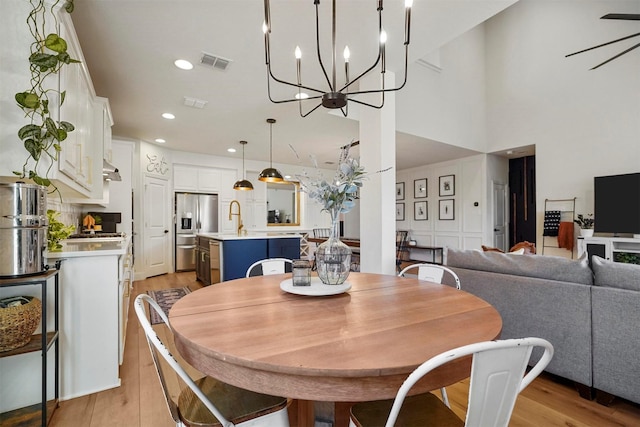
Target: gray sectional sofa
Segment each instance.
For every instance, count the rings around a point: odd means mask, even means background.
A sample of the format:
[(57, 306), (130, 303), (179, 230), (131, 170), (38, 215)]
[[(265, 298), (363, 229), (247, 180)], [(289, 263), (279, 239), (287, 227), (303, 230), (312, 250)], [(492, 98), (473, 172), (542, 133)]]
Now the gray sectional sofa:
[(594, 256), (592, 269), (586, 257), (576, 260), (550, 256), (505, 254), (501, 253), (448, 249), (445, 257), (447, 265), (458, 274), (463, 289), (487, 301), (499, 311), (503, 320), (502, 338), (537, 336), (547, 339), (554, 345), (555, 354), (546, 371), (574, 381), (582, 397), (592, 398), (595, 390), (600, 403), (609, 403), (612, 396), (618, 396), (640, 404), (640, 383), (638, 377), (640, 370), (640, 266), (613, 263)]

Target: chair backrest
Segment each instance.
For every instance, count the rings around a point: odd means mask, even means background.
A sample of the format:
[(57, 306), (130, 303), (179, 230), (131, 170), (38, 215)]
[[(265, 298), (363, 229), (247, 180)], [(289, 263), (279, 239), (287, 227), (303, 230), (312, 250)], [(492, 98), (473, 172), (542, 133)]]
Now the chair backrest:
[(456, 273), (447, 267), (435, 264), (426, 264), (422, 263), (420, 264), (415, 264), (408, 266), (401, 271), (397, 276), (405, 277), (409, 274), (411, 274), (411, 270), (417, 270), (417, 276), (418, 280), (431, 281), (429, 282), (441, 283), (445, 272), (452, 276), (457, 289), (461, 289), (461, 285), (460, 280)]
[(396, 231), (396, 265), (399, 266), (402, 260), (407, 247), (408, 241), (408, 231)]
[(172, 355), (153, 329), (150, 322), (146, 311), (144, 302), (148, 303), (150, 308), (156, 311), (168, 328), (172, 333), (167, 317), (156, 301), (146, 294), (141, 294), (135, 299), (134, 306), (139, 322), (143, 329), (151, 352), (152, 357), (163, 391), (171, 416), (177, 425), (182, 425), (181, 422), (177, 405), (170, 395), (168, 390), (162, 365), (159, 360), (158, 354), (164, 358), (167, 363), (202, 402), (214, 416), (223, 426), (232, 425), (206, 396)]
[(313, 234), (315, 238), (326, 238), (330, 237), (331, 229), (329, 228), (314, 228), (313, 230)]
[(246, 277), (277, 274), (281, 274), (292, 271), (292, 260), (284, 258), (270, 258), (257, 261), (248, 268), (246, 273)]
[[(400, 409), (407, 394), (416, 382), (429, 372), (449, 362), (473, 354), (470, 383), (468, 407), (465, 426), (507, 426), (509, 422), (518, 394), (538, 376), (550, 362), (553, 355), (553, 346), (543, 338), (525, 338), (482, 342), (460, 347), (442, 353), (426, 361), (410, 374), (397, 393), (385, 427), (394, 427)], [(534, 347), (542, 347), (544, 351), (543, 355), (528, 373), (524, 375)]]

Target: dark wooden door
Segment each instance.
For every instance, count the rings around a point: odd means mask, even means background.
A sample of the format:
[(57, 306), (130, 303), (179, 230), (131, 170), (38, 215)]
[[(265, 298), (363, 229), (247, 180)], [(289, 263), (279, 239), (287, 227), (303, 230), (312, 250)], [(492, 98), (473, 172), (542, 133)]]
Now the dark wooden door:
[(535, 156), (528, 156), (509, 160), (509, 181), (510, 195), (509, 206), (510, 216), (509, 220), (510, 224), (509, 231), (509, 248), (519, 242), (527, 241), (532, 243), (536, 243), (536, 196), (535, 173)]

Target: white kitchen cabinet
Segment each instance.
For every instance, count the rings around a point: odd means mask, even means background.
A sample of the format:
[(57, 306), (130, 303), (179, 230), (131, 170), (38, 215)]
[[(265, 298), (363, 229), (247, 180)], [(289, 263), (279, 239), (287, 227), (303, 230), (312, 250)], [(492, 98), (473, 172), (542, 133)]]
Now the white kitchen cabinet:
[(113, 162), (112, 139), (112, 133), (111, 128), (113, 124), (112, 116), (108, 99), (101, 97), (94, 97), (94, 131), (96, 135), (96, 143), (98, 146), (102, 146), (102, 158), (111, 163)]
[(218, 193), (221, 186), (221, 180), (222, 170), (213, 168), (205, 168), (193, 166), (176, 164), (173, 171), (174, 187), (174, 191), (185, 191), (205, 193)]
[(94, 101), (95, 94), (90, 76), (86, 67), (79, 42), (68, 14), (61, 14), (61, 33), (67, 42), (69, 55), (73, 58), (80, 60), (81, 64), (70, 64), (62, 68), (60, 72), (61, 89), (66, 92), (66, 96), (60, 108), (60, 119), (71, 123), (76, 127), (61, 144), (62, 148), (59, 158), (59, 170), (87, 190), (86, 195), (90, 197), (95, 197), (102, 194), (102, 160), (104, 136), (104, 127), (101, 120), (96, 127), (96, 110), (103, 111), (103, 106)]
[(48, 254), (48, 261), (64, 258), (59, 281), (65, 285), (61, 290), (61, 300), (60, 305), (61, 321), (61, 361), (60, 394), (62, 401), (120, 386), (119, 368), (124, 345), (124, 332), (126, 328), (126, 319), (131, 279), (129, 255), (130, 251), (130, 238), (117, 241), (102, 241), (94, 239), (74, 239), (64, 242), (62, 251)]
[(209, 168), (189, 165), (175, 164), (173, 170), (174, 191), (181, 191), (218, 194), (221, 200), (233, 200), (235, 197), (235, 190), (233, 190), (233, 185), (236, 180), (236, 171), (231, 169)]
[(230, 169), (222, 169), (221, 172), (221, 177), (219, 195), (220, 200), (232, 200), (236, 198), (236, 194), (238, 191), (233, 189), (233, 186), (237, 180), (237, 171)]
[[(94, 127), (94, 103), (95, 93), (70, 16), (64, 12), (59, 12), (58, 21), (61, 35), (67, 42), (70, 57), (80, 60), (81, 64), (68, 64), (63, 67), (58, 75), (48, 76), (44, 88), (65, 91), (66, 95), (63, 105), (59, 106), (59, 98), (51, 91), (49, 104), (54, 120), (63, 120), (72, 123), (75, 128), (61, 144), (62, 150), (54, 164), (43, 158), (40, 163), (38, 173), (49, 178), (59, 190), (63, 197), (80, 198), (102, 197), (103, 183), (101, 174), (103, 149), (101, 134)], [(4, 59), (0, 68), (0, 101), (10, 107), (0, 117), (0, 139), (9, 141), (15, 140), (18, 129), (29, 121), (15, 104), (14, 97), (15, 93), (28, 88), (30, 79), (29, 69), (24, 63), (32, 39), (24, 19), (29, 13), (29, 2), (13, 1), (4, 8), (4, 13), (0, 15), (0, 37), (4, 42), (0, 49), (0, 56)], [(21, 143), (8, 143), (2, 145), (2, 155), (0, 159), (0, 180), (14, 181), (16, 177), (12, 171), (20, 171), (28, 154)], [(15, 22), (24, 22), (19, 27)], [(50, 20), (51, 26), (56, 21)]]
[(123, 363), (125, 343), (126, 343), (126, 334), (128, 315), (128, 311), (130, 304), (131, 291), (133, 290), (133, 260), (132, 243), (130, 239), (125, 255), (119, 255), (118, 262), (119, 269), (118, 296), (118, 314), (119, 338), (118, 342), (119, 354), (119, 365)]
[(640, 239), (636, 238), (604, 237), (585, 237), (583, 238), (578, 238), (578, 257), (581, 257), (586, 251), (590, 259), (594, 255), (608, 260), (618, 262), (624, 262), (636, 264), (640, 264)]
[(195, 192), (198, 191), (198, 175), (197, 168), (192, 166), (178, 165), (174, 165), (173, 173), (174, 187), (174, 191), (191, 191)]
[(211, 168), (200, 168), (197, 170), (198, 182), (198, 191), (202, 192), (211, 193), (218, 193), (220, 189), (221, 183), (221, 171), (217, 169)]

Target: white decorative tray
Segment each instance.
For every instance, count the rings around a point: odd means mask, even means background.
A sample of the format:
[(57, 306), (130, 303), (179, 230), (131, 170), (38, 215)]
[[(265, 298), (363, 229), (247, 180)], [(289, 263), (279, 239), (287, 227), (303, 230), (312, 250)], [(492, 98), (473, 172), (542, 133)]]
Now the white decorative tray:
[(293, 286), (291, 278), (285, 280), (280, 283), (280, 288), (286, 292), (299, 295), (314, 296), (324, 296), (341, 294), (351, 289), (351, 283), (345, 282), (340, 285), (324, 285), (318, 277), (311, 277), (311, 286)]

